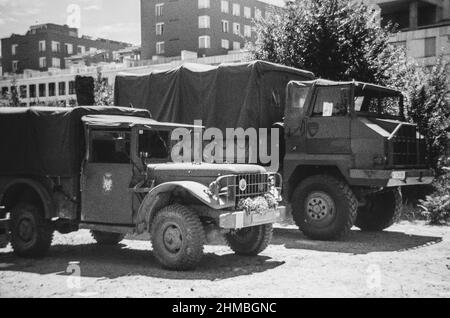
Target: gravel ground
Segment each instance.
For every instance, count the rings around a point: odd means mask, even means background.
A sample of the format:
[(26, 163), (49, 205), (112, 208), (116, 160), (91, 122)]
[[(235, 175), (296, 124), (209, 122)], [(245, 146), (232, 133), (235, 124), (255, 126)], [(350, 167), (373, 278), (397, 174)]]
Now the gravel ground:
[[(450, 298), (450, 227), (434, 227), (419, 223), (402, 222), (381, 233), (364, 233), (354, 230), (345, 242), (320, 242), (308, 240), (294, 227), (277, 227), (271, 246), (259, 256), (248, 258), (235, 256), (220, 240), (206, 247), (206, 255), (200, 267), (193, 272), (172, 272), (161, 269), (152, 254), (150, 242), (126, 240), (118, 247), (97, 247), (87, 231), (82, 231), (68, 235), (56, 235), (48, 257), (40, 260), (26, 260), (15, 257), (9, 247), (0, 251), (0, 297), (205, 297), (267, 297), (271, 298), (284, 297), (441, 297)], [(80, 262), (80, 279), (67, 274), (69, 262)]]

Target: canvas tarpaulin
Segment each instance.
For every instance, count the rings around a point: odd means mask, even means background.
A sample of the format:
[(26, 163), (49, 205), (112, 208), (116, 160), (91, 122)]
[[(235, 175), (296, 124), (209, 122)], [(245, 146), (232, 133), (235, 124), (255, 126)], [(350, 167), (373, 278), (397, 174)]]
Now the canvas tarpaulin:
[(83, 116), (100, 114), (134, 116), (150, 118), (148, 111), (114, 107), (88, 107), (66, 108), (33, 107), (31, 108), (0, 108), (0, 174), (7, 175), (30, 174), (44, 176), (55, 176), (68, 177), (80, 174), (80, 167), (84, 146), (84, 137), (81, 120)]
[(156, 120), (167, 122), (175, 122), (187, 124), (193, 124), (195, 120), (202, 120), (204, 126), (222, 129), (240, 127), (246, 129), (250, 127), (259, 128), (269, 128), (275, 123), (281, 121), (284, 113), (285, 95), (287, 84), (292, 80), (310, 80), (314, 78), (312, 73), (271, 63), (259, 61), (254, 62), (213, 66), (194, 64), (186, 64), (180, 67), (165, 71), (154, 71), (150, 73), (141, 75), (129, 74), (120, 74), (116, 77), (115, 88), (115, 104), (119, 106), (142, 108), (148, 109)]

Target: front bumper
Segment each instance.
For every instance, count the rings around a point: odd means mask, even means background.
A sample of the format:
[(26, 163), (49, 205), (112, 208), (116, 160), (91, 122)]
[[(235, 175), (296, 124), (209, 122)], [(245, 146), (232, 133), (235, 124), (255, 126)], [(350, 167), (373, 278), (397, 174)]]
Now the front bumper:
[(350, 170), (350, 178), (353, 185), (362, 185), (386, 187), (399, 187), (417, 185), (424, 185), (431, 184), (433, 181), (435, 176), (433, 170), (429, 169), (419, 169), (405, 170), (400, 169), (396, 170)]
[(268, 224), (283, 222), (286, 218), (286, 207), (281, 206), (277, 208), (265, 211), (262, 213), (253, 212), (249, 213), (245, 211), (242, 211), (227, 213), (220, 215), (220, 220), (219, 224), (220, 228), (236, 230), (251, 227)]

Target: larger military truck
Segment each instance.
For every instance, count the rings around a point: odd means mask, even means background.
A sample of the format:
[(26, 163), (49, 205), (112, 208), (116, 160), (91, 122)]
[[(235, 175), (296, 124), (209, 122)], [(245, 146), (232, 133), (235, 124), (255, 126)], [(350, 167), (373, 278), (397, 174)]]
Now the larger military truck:
[(357, 82), (335, 82), (323, 80), (290, 82), (287, 89), (287, 101), (283, 126), (285, 134), (285, 143), (283, 173), (287, 188), (284, 195), (291, 207), (294, 220), (304, 234), (313, 239), (330, 240), (344, 237), (354, 225), (365, 231), (381, 231), (392, 225), (400, 212), (402, 206), (401, 187), (430, 184), (433, 179), (433, 172), (428, 168), (426, 154), (426, 144), (424, 138), (420, 135), (416, 125), (405, 122), (403, 95), (399, 91), (380, 86)]
[(91, 230), (94, 239), (100, 244), (118, 244), (128, 234), (150, 233), (155, 256), (164, 267), (176, 270), (193, 269), (202, 259), (204, 241), (216, 234), (223, 234), (229, 246), (239, 255), (257, 255), (267, 247), (272, 237), (272, 223), (284, 219), (285, 208), (280, 205), (281, 177), (255, 165), (245, 165), (189, 163), (171, 163), (172, 131), (178, 128), (193, 130), (199, 127), (154, 121), (147, 110), (112, 107), (78, 107), (73, 109), (35, 107), (31, 108), (0, 108), (0, 207), (0, 247), (10, 240), (15, 253), (24, 257), (42, 257), (51, 245), (54, 230), (64, 234), (83, 229)]

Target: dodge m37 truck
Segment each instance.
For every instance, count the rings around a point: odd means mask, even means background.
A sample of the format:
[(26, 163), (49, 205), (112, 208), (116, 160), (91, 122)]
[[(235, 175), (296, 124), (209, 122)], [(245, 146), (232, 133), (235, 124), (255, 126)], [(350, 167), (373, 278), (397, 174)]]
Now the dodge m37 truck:
[(128, 234), (150, 233), (154, 254), (163, 267), (175, 270), (188, 270), (194, 268), (202, 258), (205, 239), (213, 232), (223, 234), (230, 248), (239, 255), (257, 255), (267, 247), (272, 237), (272, 224), (284, 218), (285, 208), (279, 205), (282, 181), (280, 175), (267, 172), (264, 168), (254, 165), (207, 164), (199, 163), (174, 163), (170, 161), (172, 131), (177, 128), (193, 129), (193, 126), (156, 122), (148, 111), (128, 108), (110, 107), (80, 107), (71, 109), (34, 107), (30, 108), (0, 108), (0, 207), (0, 234), (3, 247), (9, 239), (16, 254), (25, 257), (38, 257), (44, 255), (51, 245), (54, 230), (64, 234), (83, 229), (91, 230), (94, 239), (101, 244), (117, 244)]

